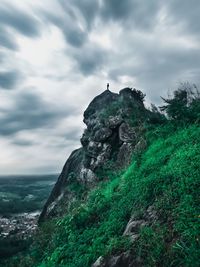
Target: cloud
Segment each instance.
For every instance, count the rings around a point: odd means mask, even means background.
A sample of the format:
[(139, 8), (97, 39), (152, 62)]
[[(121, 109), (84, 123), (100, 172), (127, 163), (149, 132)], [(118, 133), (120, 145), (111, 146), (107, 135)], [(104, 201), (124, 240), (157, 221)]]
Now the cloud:
[(12, 144), (19, 146), (25, 146), (25, 147), (34, 145), (35, 143), (35, 142), (28, 140), (13, 139), (12, 142)]
[(0, 46), (7, 48), (7, 49), (16, 50), (18, 49), (18, 45), (16, 43), (13, 37), (13, 36), (4, 29), (1, 26), (0, 28)]
[(152, 0), (149, 4), (149, 2), (134, 0), (126, 0), (122, 1), (118, 0), (111, 0), (107, 1), (103, 0), (101, 1), (97, 0), (91, 1), (87, 0), (79, 1), (78, 0), (70, 1), (58, 0), (58, 2), (64, 11), (64, 15), (62, 14), (58, 16), (51, 12), (45, 11), (43, 13), (44, 17), (49, 21), (55, 25), (60, 28), (68, 44), (69, 44), (77, 48), (82, 48), (83, 45), (89, 42), (88, 38), (92, 30), (100, 23), (104, 27), (110, 26), (109, 23), (113, 21), (117, 22), (120, 26), (125, 25), (129, 27), (136, 27), (144, 29), (142, 30), (147, 30), (157, 24), (156, 16), (159, 10), (159, 4), (156, 0)]
[(68, 107), (64, 109), (56, 107), (51, 107), (48, 103), (43, 100), (36, 94), (29, 92), (21, 93), (15, 96), (15, 103), (10, 109), (4, 110), (3, 114), (0, 119), (0, 126), (1, 124), (0, 134), (5, 136), (15, 134), (21, 131), (26, 130), (31, 130), (38, 129), (55, 127), (56, 124), (59, 123), (62, 118), (72, 114), (76, 111), (72, 107)]
[(79, 131), (81, 130), (80, 126), (73, 126), (75, 127), (71, 127), (71, 129), (66, 129), (65, 133), (61, 135), (64, 137), (65, 141), (66, 140), (69, 142), (76, 142), (80, 140), (80, 135), (83, 133)]
[(67, 43), (68, 44), (74, 47), (79, 48), (83, 45), (87, 38), (88, 33), (78, 25), (77, 20), (74, 18), (69, 14), (58, 16), (55, 15), (49, 12), (43, 11), (42, 10), (41, 15), (45, 19), (49, 24), (49, 22), (58, 27), (61, 31)]
[(57, 0), (68, 15), (70, 10), (72, 19), (74, 19), (74, 21), (80, 21), (86, 26), (88, 30), (92, 28), (95, 19), (98, 15), (100, 10), (100, 1), (96, 0), (92, 1), (88, 0), (81, 0), (83, 1), (75, 0), (71, 0), (67, 1), (61, 0)]
[(67, 1), (59, 0), (57, 2), (61, 8), (62, 12), (60, 12), (58, 16), (54, 11), (41, 10), (40, 13), (44, 20), (53, 24), (58, 27), (61, 31), (67, 43), (73, 47), (77, 48), (81, 48), (88, 40), (88, 36), (90, 31), (94, 25), (94, 21), (98, 15), (100, 8), (99, 1), (97, 0), (92, 1), (88, 0), (79, 1), (77, 0), (71, 0)]
[(76, 47), (81, 47), (83, 44), (86, 38), (86, 36), (85, 32), (78, 28), (79, 27), (75, 28), (76, 27), (66, 30), (65, 25), (63, 25), (63, 32), (65, 37), (69, 44), (70, 44)]
[(130, 27), (135, 27), (140, 28), (146, 31), (147, 30), (153, 27), (156, 23), (156, 16), (159, 10), (160, 6), (160, 5), (159, 1), (153, 0), (149, 1), (133, 0), (126, 0), (122, 1), (118, 0), (103, 0), (102, 3), (102, 7), (101, 11), (102, 19), (107, 21), (112, 20)]
[(130, 15), (132, 11), (133, 5), (133, 1), (127, 0), (122, 1), (118, 0), (113, 0), (107, 1), (105, 0), (101, 3), (103, 3), (102, 14), (104, 19), (113, 19), (118, 20), (127, 19)]
[[(168, 89), (176, 89), (178, 82), (183, 81), (198, 82), (198, 77), (200, 73), (200, 68), (199, 64), (200, 58), (200, 49), (190, 49), (183, 46), (181, 47), (175, 45), (167, 47), (165, 45), (161, 45), (157, 48), (155, 43), (147, 40), (148, 44), (148, 50), (144, 45), (139, 42), (135, 42), (126, 50), (127, 54), (127, 58), (135, 58), (135, 60), (123, 61), (123, 55), (119, 54), (118, 64), (115, 63), (109, 70), (109, 74), (110, 80), (114, 80), (119, 84), (122, 77), (127, 76), (129, 81), (133, 83), (129, 85), (144, 91), (147, 95), (147, 99), (156, 104), (160, 104), (161, 100), (160, 96), (166, 96)], [(137, 51), (136, 56), (132, 51)], [(120, 60), (122, 64), (119, 64)]]
[(0, 3), (0, 24), (5, 26), (8, 27), (8, 26), (14, 29), (18, 32), (26, 36), (31, 37), (35, 37), (39, 36), (40, 32), (40, 28), (39, 23), (33, 16), (27, 14), (23, 11), (9, 4), (2, 3), (1, 5)]
[(119, 22), (117, 23), (122, 24), (128, 25), (134, 27), (139, 27), (147, 30), (156, 23), (156, 16), (159, 10), (160, 6), (159, 1), (153, 0), (149, 1), (133, 0), (126, 0), (122, 1), (118, 0), (93, 0), (95, 1), (85, 0), (81, 1), (77, 0), (72, 0), (66, 1), (62, 0), (58, 0), (58, 2), (65, 11), (66, 14), (72, 18), (70, 19), (76, 23), (80, 23), (87, 28), (89, 32), (95, 25), (96, 20), (100, 21), (106, 25), (111, 21)]
[(181, 25), (184, 31), (186, 31), (190, 33), (191, 34), (199, 34), (200, 32), (200, 24), (197, 22), (199, 21), (200, 7), (198, 0), (193, 0), (189, 1), (185, 0), (179, 0), (173, 1), (175, 0), (171, 0), (166, 2), (166, 6), (168, 9), (169, 14), (171, 15), (171, 19), (173, 24)]
[(76, 60), (78, 71), (79, 71), (84, 75), (86, 76), (91, 75), (95, 73), (100, 73), (101, 70), (106, 62), (106, 55), (107, 51), (101, 48), (96, 45), (92, 44), (88, 44), (80, 50), (76, 50), (72, 52), (72, 55), (75, 60)]
[(22, 75), (17, 71), (3, 71), (5, 72), (0, 72), (0, 89), (11, 89), (15, 88), (16, 85), (19, 81)]

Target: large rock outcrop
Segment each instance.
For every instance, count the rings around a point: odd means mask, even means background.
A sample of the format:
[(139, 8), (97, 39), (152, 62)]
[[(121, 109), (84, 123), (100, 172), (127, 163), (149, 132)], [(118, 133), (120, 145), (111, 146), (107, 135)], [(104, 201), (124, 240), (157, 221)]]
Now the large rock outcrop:
[(117, 94), (107, 90), (93, 99), (84, 113), (84, 123), (86, 124), (86, 128), (82, 136), (81, 141), (82, 147), (72, 152), (65, 165), (59, 177), (41, 214), (39, 221), (43, 221), (47, 218), (55, 216), (59, 216), (66, 212), (67, 208), (76, 196), (74, 192), (70, 189), (70, 185), (74, 183), (88, 187), (92, 186), (98, 182), (98, 171), (103, 168), (111, 161), (115, 163), (116, 168), (122, 168), (129, 164), (133, 153), (145, 148), (146, 144), (143, 135), (143, 128), (142, 124), (149, 114), (145, 108), (143, 103), (143, 99), (139, 91), (128, 88), (123, 89)]

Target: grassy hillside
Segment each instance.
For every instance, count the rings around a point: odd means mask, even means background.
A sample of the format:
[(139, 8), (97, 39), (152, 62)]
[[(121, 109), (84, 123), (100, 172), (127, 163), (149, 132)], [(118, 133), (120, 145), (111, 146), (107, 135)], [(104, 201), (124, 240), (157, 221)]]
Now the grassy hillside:
[[(100, 183), (89, 195), (86, 200), (78, 200), (67, 215), (61, 219), (56, 219), (42, 225), (35, 242), (26, 257), (18, 258), (11, 266), (23, 266), (56, 267), (60, 266), (73, 267), (89, 267), (98, 257), (117, 253), (123, 251), (129, 250), (142, 260), (142, 266), (189, 266), (193, 267), (199, 266), (200, 244), (200, 201), (199, 197), (200, 187), (200, 128), (197, 124), (179, 127), (170, 122), (163, 126), (159, 126), (148, 129), (146, 135), (149, 145), (145, 152), (135, 156), (129, 168), (120, 173), (109, 173), (109, 179)], [(137, 219), (142, 219), (147, 209), (152, 204), (158, 217), (151, 224), (140, 229), (140, 237), (132, 244), (129, 238), (121, 236), (132, 214)]]

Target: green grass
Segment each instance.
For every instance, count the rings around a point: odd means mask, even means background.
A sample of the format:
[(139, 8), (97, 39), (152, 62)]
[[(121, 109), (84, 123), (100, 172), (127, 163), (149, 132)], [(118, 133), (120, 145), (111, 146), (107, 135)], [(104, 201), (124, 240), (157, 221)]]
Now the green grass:
[[(71, 208), (70, 212), (61, 219), (46, 223), (42, 227), (28, 256), (24, 257), (20, 266), (57, 267), (61, 266), (72, 267), (88, 267), (101, 255), (105, 256), (130, 249), (136, 257), (140, 256), (143, 261), (143, 266), (160, 266), (164, 267), (175, 266), (193, 267), (199, 266), (200, 244), (200, 201), (199, 197), (200, 187), (200, 127), (193, 125), (189, 127), (178, 129), (168, 124), (148, 131), (147, 138), (150, 144), (146, 152), (136, 158), (123, 174), (112, 176), (109, 181), (102, 181), (89, 195), (87, 201), (77, 201)], [(122, 236), (125, 227), (132, 214), (138, 219), (142, 218), (146, 210), (151, 204), (155, 207), (159, 219), (148, 226), (141, 229), (140, 238), (133, 244), (126, 238)]]

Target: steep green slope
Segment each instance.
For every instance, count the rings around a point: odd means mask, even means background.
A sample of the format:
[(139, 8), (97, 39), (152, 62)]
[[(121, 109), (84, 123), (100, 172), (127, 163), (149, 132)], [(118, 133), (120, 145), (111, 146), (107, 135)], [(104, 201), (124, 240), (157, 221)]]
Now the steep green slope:
[[(149, 145), (145, 152), (136, 156), (127, 170), (118, 174), (110, 173), (108, 181), (102, 181), (89, 195), (88, 199), (78, 200), (72, 206), (70, 212), (61, 219), (56, 219), (43, 224), (35, 242), (28, 255), (9, 266), (23, 266), (56, 267), (60, 266), (75, 267), (91, 266), (99, 256), (108, 257), (112, 255), (117, 255), (124, 251), (130, 251), (131, 258), (136, 261), (138, 266), (189, 266), (193, 267), (199, 266), (200, 244), (200, 201), (199, 197), (200, 187), (200, 127), (196, 125), (185, 127), (175, 127), (172, 123), (168, 123), (164, 126), (149, 129), (146, 134)], [(138, 228), (139, 237), (132, 243), (128, 236), (122, 235), (131, 216), (136, 220), (148, 220), (147, 211), (149, 207), (153, 208), (156, 214), (151, 221)]]

